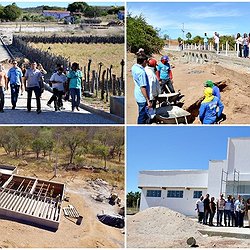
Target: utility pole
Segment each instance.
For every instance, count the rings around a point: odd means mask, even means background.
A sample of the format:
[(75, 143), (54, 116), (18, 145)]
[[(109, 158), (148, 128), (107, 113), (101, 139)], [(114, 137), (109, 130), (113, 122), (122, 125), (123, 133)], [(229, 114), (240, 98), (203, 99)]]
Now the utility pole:
[(182, 42), (183, 46), (183, 50), (184, 49), (184, 45), (185, 47), (184, 42), (184, 36), (185, 34), (184, 23), (182, 23), (182, 27), (183, 39), (183, 44)]

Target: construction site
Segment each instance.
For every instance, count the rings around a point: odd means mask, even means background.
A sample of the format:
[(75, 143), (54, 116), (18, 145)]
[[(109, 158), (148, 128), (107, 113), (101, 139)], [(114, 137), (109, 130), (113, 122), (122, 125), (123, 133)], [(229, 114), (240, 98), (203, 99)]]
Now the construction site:
[[(209, 160), (207, 169), (176, 169), (170, 162), (165, 169), (140, 170), (138, 174), (138, 187), (140, 190), (140, 202), (137, 201), (137, 211), (132, 211), (127, 220), (128, 240), (128, 246), (133, 248), (140, 247), (152, 248), (157, 247), (167, 248), (172, 247), (184, 247), (195, 246), (212, 248), (216, 247), (220, 248), (249, 247), (250, 242), (249, 219), (249, 210), (248, 206), (250, 193), (249, 153), (250, 137), (236, 137), (227, 139), (227, 146), (226, 159), (222, 160)], [(223, 221), (220, 225), (217, 220), (218, 212), (218, 207), (210, 225), (206, 224), (204, 220), (200, 223), (198, 222), (197, 203), (201, 197), (205, 197), (209, 194), (208, 202), (212, 203), (212, 196), (215, 200), (215, 207), (221, 194), (222, 194), (226, 202), (230, 202), (231, 210), (233, 204), (233, 212), (229, 220), (225, 217), (226, 209), (223, 208)], [(237, 214), (237, 204), (236, 200), (244, 199), (243, 213), (243, 225), (238, 227), (234, 214)], [(231, 201), (231, 197), (235, 197), (235, 201)], [(180, 153), (185, 159), (185, 154)]]
[[(64, 196), (64, 185), (59, 183), (44, 181), (39, 179), (31, 178), (11, 174), (0, 174), (0, 215), (5, 217), (22, 221), (43, 227), (52, 229), (57, 231), (59, 224), (60, 220), (61, 208), (62, 197)], [(4, 170), (7, 168), (2, 168)]]
[[(178, 47), (165, 47), (160, 53), (151, 56), (159, 61), (162, 55), (168, 55), (170, 59), (169, 62), (172, 68), (173, 76), (173, 85), (176, 91), (176, 94), (163, 94), (158, 98), (159, 106), (164, 101), (170, 104), (168, 107), (169, 117), (158, 118), (157, 123), (165, 123), (176, 124), (180, 123), (191, 124), (201, 124), (198, 117), (200, 105), (203, 99), (204, 83), (210, 78), (220, 90), (221, 94), (221, 100), (224, 105), (224, 109), (223, 113), (226, 115), (226, 119), (220, 124), (249, 124), (250, 120), (248, 115), (250, 111), (249, 100), (249, 69), (250, 63), (249, 59), (239, 58), (236, 56), (236, 52), (225, 54), (225, 50), (218, 54), (214, 51), (203, 51), (193, 47), (180, 51)], [(134, 98), (134, 85), (131, 73), (131, 67), (136, 62), (136, 58), (134, 54), (128, 52), (128, 77), (127, 114), (127, 122), (135, 125), (137, 117), (137, 105)], [(176, 103), (177, 96), (182, 96), (182, 99)]]

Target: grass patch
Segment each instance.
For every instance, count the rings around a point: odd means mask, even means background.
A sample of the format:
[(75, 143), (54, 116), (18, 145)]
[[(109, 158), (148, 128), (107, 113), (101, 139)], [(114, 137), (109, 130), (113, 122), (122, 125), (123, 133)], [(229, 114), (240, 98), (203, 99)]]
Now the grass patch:
[(91, 70), (98, 70), (98, 65), (101, 61), (103, 64), (102, 70), (110, 67), (110, 65), (113, 65), (113, 73), (118, 77), (120, 77), (121, 67), (120, 63), (123, 58), (124, 60), (124, 44), (79, 44), (75, 43), (71, 44), (53, 44), (33, 43), (29, 43), (32, 47), (47, 51), (49, 47), (51, 48), (50, 52), (57, 55), (60, 55), (66, 58), (70, 58), (70, 62), (78, 62), (82, 68), (87, 67), (89, 59), (92, 59)]

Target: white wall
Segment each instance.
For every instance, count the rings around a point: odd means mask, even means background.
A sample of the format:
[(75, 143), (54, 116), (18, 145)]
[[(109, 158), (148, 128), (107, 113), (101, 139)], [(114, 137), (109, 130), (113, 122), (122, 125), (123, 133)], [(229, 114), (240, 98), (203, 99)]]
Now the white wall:
[(209, 193), (211, 198), (212, 197), (218, 198), (220, 194), (221, 190), (221, 185), (222, 169), (225, 169), (227, 165), (227, 161), (209, 161), (208, 181), (208, 195)]
[(140, 171), (139, 174), (139, 179), (138, 186), (141, 187), (160, 187), (158, 188), (167, 187), (174, 187), (193, 188), (200, 187), (207, 188), (208, 182), (208, 171), (206, 170), (180, 170), (168, 171), (161, 170), (157, 171)]
[[(202, 195), (205, 196), (207, 192), (207, 189), (202, 188), (190, 189), (190, 190), (179, 188), (167, 188), (166, 190), (160, 189), (158, 189), (162, 191), (161, 196), (162, 197), (146, 197), (147, 191), (148, 190), (158, 190), (153, 188), (143, 188), (141, 192), (141, 197), (140, 210), (142, 210), (146, 209), (150, 207), (155, 207), (160, 206), (167, 207), (173, 210), (189, 216), (195, 216), (198, 214), (195, 210), (195, 206), (196, 202), (198, 199), (197, 198), (193, 198), (193, 192), (196, 191), (202, 191)], [(167, 197), (167, 191), (169, 190), (183, 190), (183, 198), (171, 198)]]
[(235, 169), (241, 173), (239, 174), (248, 174), (248, 178), (250, 175), (250, 164), (249, 166), (250, 160), (250, 138), (230, 138), (228, 144), (228, 171), (229, 173), (233, 173), (234, 169)]

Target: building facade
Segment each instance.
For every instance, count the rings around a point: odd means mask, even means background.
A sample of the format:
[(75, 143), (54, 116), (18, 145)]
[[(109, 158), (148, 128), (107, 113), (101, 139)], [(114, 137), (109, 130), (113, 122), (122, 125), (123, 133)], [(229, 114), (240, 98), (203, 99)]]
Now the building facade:
[(213, 197), (218, 198), (221, 192), (226, 196), (230, 194), (235, 197), (239, 194), (247, 199), (250, 198), (250, 138), (228, 138), (227, 155), (227, 159), (218, 161), (214, 160), (209, 161), (209, 165), (207, 170), (165, 170), (139, 171), (139, 187), (141, 191), (140, 210), (156, 206), (163, 206), (179, 212), (186, 215), (191, 216), (196, 215), (195, 204), (201, 195), (205, 196), (208, 192), (212, 198)]

